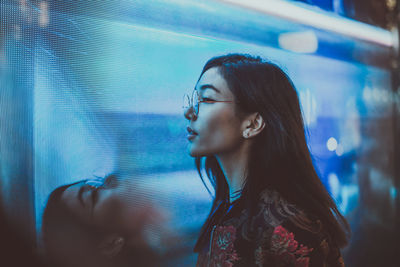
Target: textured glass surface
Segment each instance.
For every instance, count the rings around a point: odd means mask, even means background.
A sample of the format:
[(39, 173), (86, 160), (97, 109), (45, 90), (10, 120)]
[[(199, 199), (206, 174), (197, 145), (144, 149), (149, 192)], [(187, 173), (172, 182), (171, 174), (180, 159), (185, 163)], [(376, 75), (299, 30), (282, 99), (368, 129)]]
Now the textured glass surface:
[[(375, 243), (362, 244), (367, 237), (367, 226), (372, 225), (391, 233), (394, 227), (397, 191), (394, 185), (394, 99), (391, 88), (391, 77), (386, 60), (390, 52), (386, 49), (280, 20), (207, 1), (21, 1), (1, 2), (0, 77), (1, 84), (0, 135), (1, 139), (0, 180), (3, 199), (15, 218), (20, 219), (28, 213), (30, 218), (21, 224), (28, 228), (35, 228), (40, 235), (41, 217), (49, 193), (58, 186), (80, 180), (119, 172), (124, 179), (130, 179), (149, 192), (145, 197), (159, 204), (169, 215), (168, 227), (180, 237), (179, 244), (171, 245), (172, 255), (166, 265), (174, 266), (193, 265), (196, 259), (192, 249), (200, 227), (209, 212), (211, 198), (198, 177), (193, 160), (186, 152), (186, 122), (182, 110), (182, 96), (193, 89), (204, 64), (211, 57), (232, 52), (243, 52), (261, 56), (281, 66), (293, 80), (298, 91), (308, 132), (309, 146), (322, 181), (352, 225), (353, 241), (347, 249), (349, 262), (358, 262), (356, 250), (369, 251), (385, 245), (378, 237)], [(280, 47), (279, 36), (290, 31), (296, 32), (311, 31), (317, 38), (317, 49), (308, 53), (296, 53)]]

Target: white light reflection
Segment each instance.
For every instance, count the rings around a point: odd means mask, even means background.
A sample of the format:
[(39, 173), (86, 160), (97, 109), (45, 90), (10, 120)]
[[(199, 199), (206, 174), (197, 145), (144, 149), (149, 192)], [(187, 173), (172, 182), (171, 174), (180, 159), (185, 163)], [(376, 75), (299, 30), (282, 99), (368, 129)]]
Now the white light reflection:
[(14, 24), (14, 38), (17, 40), (21, 40), (22, 35), (21, 26), (16, 24), (15, 26)]
[(336, 149), (338, 145), (337, 141), (334, 137), (330, 137), (327, 142), (327, 144), (326, 144), (329, 151), (333, 151), (336, 150)]
[(27, 0), (21, 0), (19, 1), (20, 3), (19, 7), (22, 13), (24, 13), (28, 12), (28, 9)]
[(293, 32), (283, 33), (279, 35), (278, 40), (280, 47), (287, 50), (298, 53), (315, 53), (318, 48), (318, 41), (317, 37), (313, 31), (306, 31), (304, 32)]
[(359, 193), (359, 189), (357, 185), (345, 185), (341, 186), (340, 194), (341, 196), (341, 202), (339, 205), (340, 211), (345, 214), (347, 214), (352, 205), (350, 205), (356, 201), (357, 201)]
[(366, 86), (363, 89), (363, 97), (364, 101), (369, 102), (371, 100), (372, 96), (372, 91), (370, 87)]
[(317, 102), (316, 98), (313, 94), (310, 89), (303, 90), (301, 90), (299, 94), (300, 94), (300, 101), (305, 123), (307, 126), (311, 126), (316, 123), (317, 119)]
[(42, 27), (46, 27), (49, 23), (49, 18), (48, 3), (44, 1), (41, 1), (39, 5), (40, 10), (39, 19), (39, 25)]
[(369, 86), (365, 86), (363, 89), (363, 99), (367, 104), (374, 105), (387, 105), (394, 97), (392, 92), (386, 89), (380, 89), (376, 87), (370, 88)]
[(342, 145), (340, 144), (338, 144), (336, 150), (336, 152), (335, 150), (337, 156), (342, 156), (344, 152), (344, 149)]
[(394, 47), (395, 43), (395, 35), (389, 31), (364, 23), (359, 22), (322, 11), (317, 12), (295, 4), (279, 0), (271, 0), (267, 1), (263, 0), (219, 0), (220, 2), (224, 2), (250, 9), (270, 15), (278, 17), (320, 29), (337, 33), (388, 47)]
[(340, 192), (340, 183), (338, 178), (336, 174), (334, 173), (330, 173), (328, 176), (328, 182), (331, 192), (331, 193), (335, 200), (339, 200), (338, 199)]

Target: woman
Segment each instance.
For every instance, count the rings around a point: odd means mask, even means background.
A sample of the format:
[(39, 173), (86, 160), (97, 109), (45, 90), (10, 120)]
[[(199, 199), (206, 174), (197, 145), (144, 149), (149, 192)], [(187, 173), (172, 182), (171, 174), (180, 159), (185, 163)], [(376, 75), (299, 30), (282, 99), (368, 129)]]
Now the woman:
[(142, 200), (137, 190), (131, 184), (121, 181), (113, 174), (104, 179), (86, 180), (59, 187), (52, 192), (47, 203), (43, 217), (42, 231), (47, 260), (51, 266), (80, 267), (95, 266), (99, 267), (148, 266), (159, 266), (160, 249), (161, 244), (154, 243), (153, 234), (163, 236), (159, 213), (146, 201)]
[(196, 165), (200, 176), (203, 181), (201, 169), (205, 168), (207, 175), (215, 189), (215, 196), (210, 213), (204, 224), (194, 250), (199, 253), (197, 266), (344, 266), (339, 248), (347, 244), (350, 230), (346, 219), (341, 215), (332, 199), (320, 181), (314, 168), (305, 138), (303, 121), (297, 93), (290, 79), (279, 67), (260, 58), (242, 54), (230, 54), (210, 59), (204, 67), (191, 98), (187, 97), (185, 116), (191, 124), (187, 127), (189, 144), (188, 148), (190, 155), (196, 158)]

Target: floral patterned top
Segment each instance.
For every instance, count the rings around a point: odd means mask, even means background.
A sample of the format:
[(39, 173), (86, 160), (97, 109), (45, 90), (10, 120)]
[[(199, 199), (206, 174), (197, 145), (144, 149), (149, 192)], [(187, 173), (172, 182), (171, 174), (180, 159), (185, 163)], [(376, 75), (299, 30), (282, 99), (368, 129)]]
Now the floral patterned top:
[(256, 214), (250, 217), (247, 210), (240, 207), (233, 202), (226, 212), (222, 212), (220, 223), (213, 227), (208, 243), (199, 254), (197, 266), (218, 267), (258, 266), (279, 267), (306, 267), (310, 266), (327, 267), (344, 267), (344, 263), (339, 250), (330, 240), (329, 236), (325, 234), (319, 221), (308, 220), (308, 225), (304, 224), (304, 220), (301, 221), (297, 218), (305, 218), (304, 213), (283, 199), (278, 193), (265, 190), (262, 194)]

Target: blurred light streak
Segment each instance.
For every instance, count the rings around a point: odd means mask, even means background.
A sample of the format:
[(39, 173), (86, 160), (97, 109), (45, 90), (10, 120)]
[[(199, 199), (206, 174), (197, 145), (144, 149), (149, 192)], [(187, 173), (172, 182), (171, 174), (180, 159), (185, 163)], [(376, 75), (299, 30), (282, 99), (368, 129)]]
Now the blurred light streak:
[(347, 214), (349, 211), (351, 205), (354, 201), (354, 200), (358, 198), (359, 192), (359, 187), (356, 185), (343, 185), (341, 188), (340, 192), (342, 201), (339, 205), (341, 212), (344, 212), (342, 213)]
[(304, 119), (305, 122), (307, 126), (311, 126), (315, 124), (317, 120), (317, 114), (318, 116), (317, 107), (317, 101), (310, 89), (307, 89), (303, 91), (300, 91), (300, 99), (302, 111)]
[(19, 5), (21, 12), (24, 12), (22, 13), (28, 12), (28, 9), (27, 0), (20, 0), (19, 3), (20, 1), (20, 5)]
[(331, 193), (335, 200), (337, 201), (339, 196), (340, 190), (340, 184), (339, 179), (335, 173), (330, 173), (328, 176), (328, 181)]
[(289, 20), (319, 29), (333, 32), (365, 41), (389, 47), (395, 47), (395, 34), (389, 31), (353, 20), (333, 15), (327, 12), (311, 10), (286, 1), (274, 0), (264, 1), (266, 0), (249, 0), (245, 1), (239, 0), (219, 0), (219, 1), (239, 6), (248, 9)]
[(40, 10), (39, 19), (39, 25), (42, 27), (46, 27), (49, 23), (49, 18), (48, 3), (44, 1), (41, 1), (39, 5)]
[(303, 32), (295, 32), (281, 33), (278, 38), (278, 41), (281, 48), (294, 52), (301, 53), (315, 53), (318, 48), (318, 40), (316, 34), (312, 31), (305, 31)]
[(16, 24), (15, 26), (14, 24), (14, 38), (17, 40), (21, 40), (22, 34), (21, 30), (21, 26)]
[(28, 4), (27, 0), (20, 0), (19, 3), (19, 7), (22, 14), (26, 21), (26, 22), (31, 23), (32, 21), (32, 13), (31, 2), (28, 6)]

